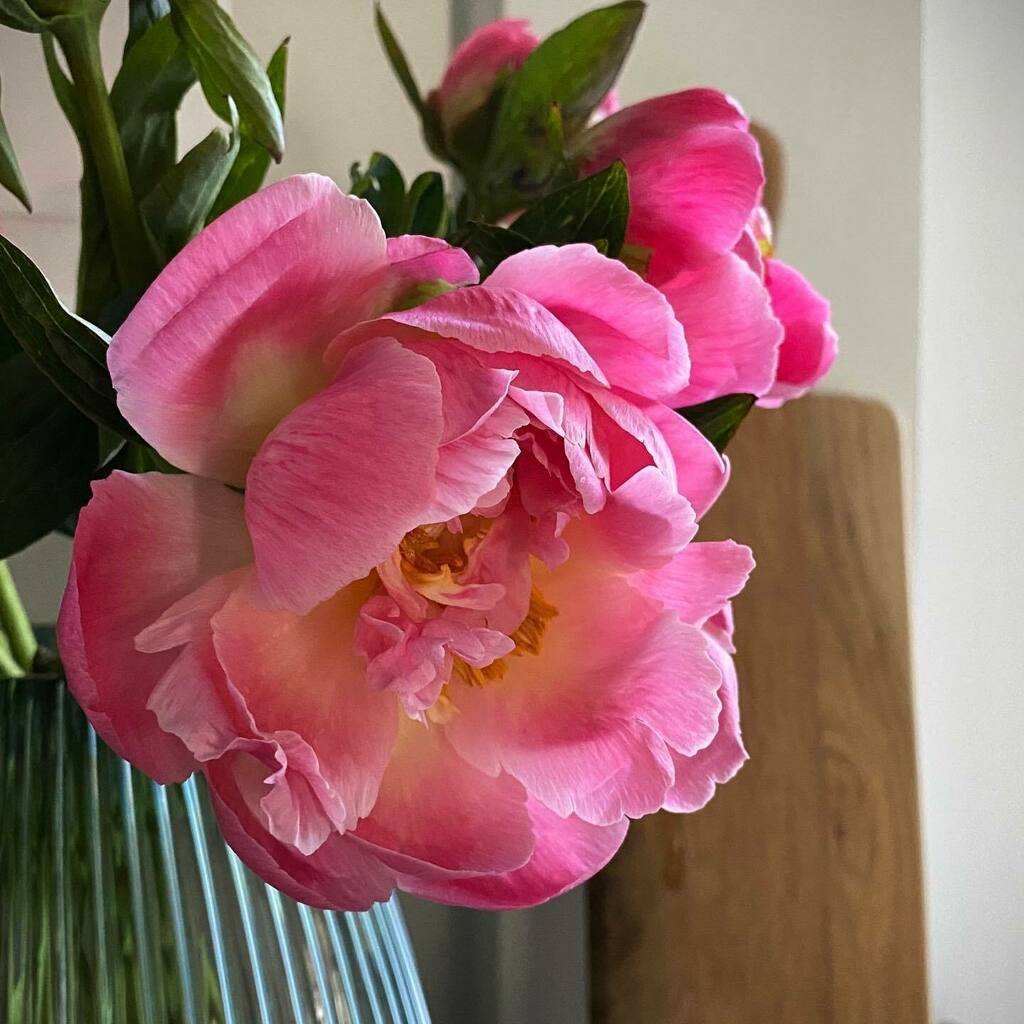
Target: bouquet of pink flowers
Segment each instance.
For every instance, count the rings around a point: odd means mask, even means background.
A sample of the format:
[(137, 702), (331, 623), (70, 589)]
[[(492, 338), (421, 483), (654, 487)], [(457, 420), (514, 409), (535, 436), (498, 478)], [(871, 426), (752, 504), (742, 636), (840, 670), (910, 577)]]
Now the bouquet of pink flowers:
[[(102, 739), (160, 783), (204, 774), (226, 840), (249, 867), (294, 898), (320, 907), (365, 908), (398, 888), (439, 901), (485, 908), (528, 907), (588, 879), (616, 853), (631, 818), (699, 809), (743, 764), (729, 606), (754, 564), (742, 544), (698, 540), (698, 524), (729, 478), (723, 448), (753, 404), (772, 407), (803, 393), (828, 370), (837, 350), (826, 301), (772, 252), (761, 155), (740, 105), (715, 89), (692, 89), (620, 108), (613, 86), (644, 11), (632, 0), (590, 12), (541, 42), (519, 20), (492, 23), (458, 48), (436, 89), (423, 95), (384, 15), (376, 14), (381, 40), (433, 153), (454, 172), (406, 178), (386, 155), (355, 166), (347, 190), (314, 173), (259, 186), (281, 148), (286, 44), (265, 69), (215, 0), (134, 1), (124, 62), (109, 90), (98, 65), (97, 31), (104, 4), (89, 0), (2, 0), (0, 23), (41, 34), (54, 89), (83, 148), (82, 253), (76, 316), (60, 305), (40, 271), (9, 240), (0, 240), (0, 370), (5, 411), (0, 440), (0, 558), (61, 527), (74, 532), (73, 565), (59, 619), (59, 650), (68, 684)], [(178, 159), (174, 112), (195, 80), (226, 124)], [(0, 182), (28, 202), (7, 133), (0, 122)], [(10, 675), (28, 670), (25, 638), (13, 627), (0, 649)]]

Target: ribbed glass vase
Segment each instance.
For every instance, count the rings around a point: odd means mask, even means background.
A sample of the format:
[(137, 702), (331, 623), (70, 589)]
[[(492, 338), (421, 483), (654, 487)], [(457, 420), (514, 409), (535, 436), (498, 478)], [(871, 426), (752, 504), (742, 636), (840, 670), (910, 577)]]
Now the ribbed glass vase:
[(158, 786), (132, 769), (98, 739), (63, 685), (52, 678), (0, 682), (0, 1022), (15, 1024), (430, 1024), (400, 908), (395, 900), (364, 913), (329, 913), (303, 906), (267, 886), (245, 868), (220, 838), (202, 782), (193, 779), (180, 786)]

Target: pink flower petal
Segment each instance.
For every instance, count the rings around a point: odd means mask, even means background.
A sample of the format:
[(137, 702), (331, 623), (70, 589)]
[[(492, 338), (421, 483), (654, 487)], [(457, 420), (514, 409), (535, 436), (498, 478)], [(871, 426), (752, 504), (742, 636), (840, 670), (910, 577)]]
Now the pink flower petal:
[[(601, 383), (607, 383), (604, 373), (577, 338), (551, 313), (536, 301), (511, 290), (479, 287), (461, 289), (442, 295), (412, 309), (391, 314), (379, 321), (361, 326), (337, 338), (327, 355), (328, 361), (337, 361), (346, 348), (368, 337), (393, 336), (401, 341), (428, 340), (430, 334), (453, 340), (484, 353), (515, 353), (544, 357), (589, 375)], [(412, 329), (402, 332), (391, 324), (400, 324)]]
[(253, 462), (247, 478), (246, 521), (252, 537), (260, 586), (270, 603), (302, 614), (353, 581), (364, 577), (396, 547), (406, 532), (420, 524), (433, 495), (442, 419), (438, 376), (429, 360), (403, 348), (391, 339), (380, 339), (351, 350), (335, 382), (294, 411), (272, 433)]
[(590, 245), (575, 245), (535, 247), (507, 258), (492, 273), (483, 287), (511, 289), (535, 299), (552, 312), (583, 344), (613, 385), (653, 397), (675, 393), (687, 385), (689, 362), (683, 331), (665, 297), (620, 262), (603, 256)]
[(675, 555), (669, 563), (644, 573), (634, 583), (646, 594), (678, 612), (684, 622), (699, 625), (718, 612), (743, 588), (754, 566), (750, 548), (731, 541), (692, 543)]
[(707, 642), (697, 629), (687, 625), (582, 554), (571, 528), (568, 534), (573, 556), (551, 574), (534, 567), (534, 585), (557, 614), (546, 622), (539, 655), (509, 656), (505, 677), (481, 688), (453, 681), (448, 693), (457, 711), (445, 726), (458, 753), (487, 773), (504, 770), (520, 781), (533, 797), (564, 817), (573, 813), (595, 824), (611, 824), (625, 815), (639, 816), (660, 808), (673, 776), (668, 746), (688, 754), (707, 745), (715, 734), (720, 708), (717, 692), (722, 676), (706, 652)]
[(729, 463), (700, 432), (696, 427), (672, 409), (662, 405), (644, 405), (644, 412), (659, 429), (672, 454), (679, 492), (687, 498), (699, 520), (713, 504), (724, 488), (729, 478)]
[(829, 371), (838, 353), (838, 338), (830, 325), (830, 305), (798, 271), (776, 259), (768, 259), (765, 263), (766, 272), (765, 281), (775, 316), (782, 322), (785, 332), (779, 354), (777, 377), (769, 392), (758, 403), (768, 407), (778, 407), (785, 401), (803, 395)]
[(304, 616), (257, 607), (246, 592), (239, 590), (213, 619), (214, 644), (232, 691), (248, 713), (250, 735), (280, 748), (288, 768), (303, 776), (317, 797), (325, 817), (337, 828), (351, 828), (371, 810), (396, 734), (399, 712), (394, 694), (375, 692), (367, 685), (364, 660), (356, 651), (355, 632), (358, 613), (370, 590), (363, 584), (348, 588)]
[(759, 199), (764, 177), (757, 144), (746, 128), (747, 121), (733, 100), (716, 91), (701, 89), (655, 98), (619, 111), (588, 131), (581, 142), (585, 173), (592, 173), (620, 158), (629, 172), (631, 208), (627, 239), (630, 243), (653, 250), (649, 277), (656, 285), (681, 268), (699, 266), (714, 256), (729, 252), (739, 239)]
[(677, 394), (665, 399), (666, 404), (677, 406), (691, 405), (724, 395), (739, 393), (761, 395), (769, 389), (775, 379), (779, 348), (783, 334), (782, 327), (772, 312), (768, 292), (757, 276), (739, 256), (729, 253), (696, 270), (682, 272), (660, 286), (671, 304), (686, 333), (691, 355), (690, 385)]
[(360, 823), (354, 835), (379, 847), (436, 867), (462, 872), (504, 872), (523, 866), (533, 853), (534, 842), (523, 787), (507, 775), (489, 776), (468, 764), (453, 749), (439, 726), (406, 720), (371, 814)]
[(747, 758), (740, 731), (736, 672), (730, 655), (715, 642), (710, 645), (712, 656), (721, 670), (723, 682), (718, 694), (722, 705), (717, 734), (708, 746), (689, 756), (673, 752), (675, 779), (665, 801), (665, 809), (678, 812), (691, 812), (705, 806), (714, 794), (717, 785), (729, 781), (738, 771)]
[(147, 703), (153, 690), (178, 657), (178, 652), (142, 653), (135, 646), (136, 637), (172, 607), (212, 579), (251, 560), (251, 549), (242, 521), (242, 497), (212, 481), (187, 476), (116, 473), (93, 485), (94, 497), (81, 513), (74, 546), (72, 572), (58, 622), (59, 642), (70, 688), (99, 733), (120, 755), (160, 782), (179, 781), (191, 773), (196, 763), (178, 739), (162, 730)]
[[(385, 312), (391, 305), (408, 306), (410, 298), (416, 298), (418, 289), (428, 288), (432, 285), (453, 286), (475, 284), (479, 281), (479, 271), (472, 259), (461, 249), (450, 245), (441, 239), (426, 236), (406, 235), (387, 239), (387, 257), (390, 263), (389, 281), (390, 303), (383, 297), (378, 302), (379, 312)], [(428, 298), (429, 292), (425, 291), (419, 298)]]
[(234, 207), (197, 236), (162, 272), (113, 338), (108, 359), (122, 412), (141, 434), (176, 466), (241, 486), (250, 461), (265, 436), (291, 410), (329, 381), (321, 357), (329, 341), (340, 331), (371, 314), (387, 270), (386, 241), (377, 216), (366, 201), (342, 194), (330, 179), (307, 174), (274, 184)]
[(522, 867), (507, 873), (438, 881), (402, 878), (402, 889), (441, 903), (493, 910), (506, 910), (530, 907), (551, 899), (594, 876), (616, 853), (625, 837), (629, 820), (624, 819), (605, 826), (591, 825), (574, 816), (562, 817), (532, 798), (527, 804), (535, 840), (534, 852), (529, 861)]

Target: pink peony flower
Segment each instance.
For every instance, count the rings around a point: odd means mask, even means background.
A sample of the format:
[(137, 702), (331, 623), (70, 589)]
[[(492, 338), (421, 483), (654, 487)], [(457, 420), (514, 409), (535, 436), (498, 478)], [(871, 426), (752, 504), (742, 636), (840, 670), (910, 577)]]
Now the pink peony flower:
[[(688, 383), (665, 400), (679, 408), (737, 392), (757, 395), (762, 406), (776, 406), (805, 392), (829, 370), (837, 352), (837, 338), (830, 326), (828, 304), (793, 268), (751, 252), (764, 178), (759, 150), (739, 103), (718, 90), (699, 88), (653, 98), (621, 109), (614, 89), (595, 110), (590, 128), (571, 142), (571, 155), (586, 176), (622, 160), (629, 174), (631, 211), (626, 240), (636, 263), (646, 264), (645, 277), (666, 295), (685, 330), (691, 366)], [(539, 42), (524, 21), (497, 21), (472, 33), (452, 58), (435, 98), (446, 131), (485, 105), (502, 71), (518, 68)]]
[(829, 324), (829, 306), (795, 270), (770, 257), (767, 218), (759, 204), (764, 180), (758, 147), (739, 104), (723, 93), (708, 89), (693, 89), (641, 102), (617, 112), (586, 132), (576, 145), (583, 173), (592, 173), (620, 159), (629, 172), (631, 209), (626, 242), (647, 261), (646, 277), (664, 293), (684, 327), (692, 365), (689, 381), (670, 401), (681, 407), (732, 393), (757, 394), (761, 405), (776, 406), (807, 391), (832, 366), (838, 342)]
[(142, 435), (186, 474), (111, 474), (82, 514), (58, 629), (70, 685), (99, 733), (121, 754), (162, 782), (203, 771), (226, 839), (251, 868), (294, 897), (315, 905), (355, 909), (386, 898), (395, 886), (443, 902), (502, 909), (539, 903), (592, 876), (618, 849), (631, 817), (701, 807), (744, 760), (731, 661), (729, 599), (740, 590), (752, 566), (749, 550), (731, 542), (694, 542), (698, 519), (726, 482), (727, 465), (701, 435), (657, 398), (686, 385), (688, 360), (683, 334), (665, 297), (626, 268), (585, 246), (537, 249), (512, 257), (482, 286), (461, 287), (409, 308), (422, 295), (476, 280), (466, 255), (432, 238), (386, 239), (371, 208), (321, 177), (281, 181), (232, 209), (188, 245), (155, 282), (111, 343), (109, 361), (122, 410)]

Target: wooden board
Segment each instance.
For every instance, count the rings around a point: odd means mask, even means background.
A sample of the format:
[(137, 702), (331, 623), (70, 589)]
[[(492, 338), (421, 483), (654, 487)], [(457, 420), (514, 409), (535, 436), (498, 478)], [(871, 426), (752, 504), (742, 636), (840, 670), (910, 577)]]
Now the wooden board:
[(706, 540), (730, 536), (751, 544), (759, 564), (736, 609), (742, 724), (751, 760), (703, 812), (688, 816), (661, 814), (635, 824), (618, 858), (590, 885), (591, 987), (594, 1024), (926, 1024), (922, 897), (908, 642), (899, 443), (896, 422), (883, 406), (857, 398), (810, 397), (774, 412), (754, 411), (729, 450), (734, 472), (729, 488), (701, 529)]

